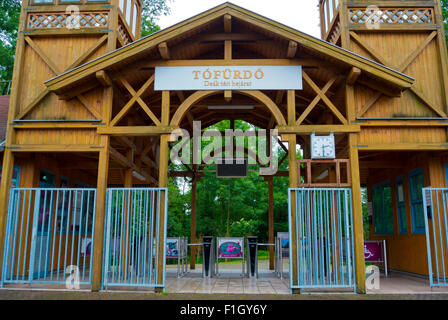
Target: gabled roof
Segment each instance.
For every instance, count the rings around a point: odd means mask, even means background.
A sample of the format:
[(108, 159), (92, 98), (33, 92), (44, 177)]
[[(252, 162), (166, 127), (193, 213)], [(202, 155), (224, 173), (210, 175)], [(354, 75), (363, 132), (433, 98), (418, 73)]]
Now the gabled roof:
[(162, 43), (179, 36), (227, 14), (287, 39), (294, 41), (303, 46), (341, 62), (360, 69), (365, 73), (376, 79), (380, 79), (401, 90), (411, 87), (414, 82), (413, 78), (374, 61), (342, 48), (294, 29), (255, 13), (227, 2), (168, 28), (138, 40), (125, 46), (75, 68), (47, 81), (46, 84), (50, 91), (60, 93), (68, 90), (89, 77), (93, 77), (97, 71), (109, 69), (121, 64), (157, 46)]

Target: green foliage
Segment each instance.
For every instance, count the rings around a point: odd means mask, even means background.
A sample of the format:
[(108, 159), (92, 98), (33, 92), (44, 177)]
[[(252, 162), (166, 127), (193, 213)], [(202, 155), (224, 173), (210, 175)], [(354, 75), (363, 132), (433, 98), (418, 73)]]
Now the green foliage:
[(142, 27), (141, 36), (143, 37), (151, 34), (156, 32), (160, 30), (160, 28), (157, 24), (158, 17), (169, 15), (170, 10), (168, 3), (174, 0), (143, 0), (142, 13)]
[(442, 13), (443, 15), (445, 27), (445, 32), (447, 44), (447, 48), (448, 46), (448, 0), (441, 0)]
[(0, 80), (11, 80), (12, 78), (17, 34), (20, 15), (21, 1), (19, 0), (2, 0), (0, 3), (0, 36), (1, 40), (0, 47)]
[[(11, 80), (13, 72), (14, 60), (20, 14), (21, 4), (21, 0), (0, 0), (0, 37), (1, 41), (0, 46), (0, 80)], [(157, 19), (161, 16), (170, 14), (168, 3), (174, 0), (143, 0), (142, 25), (142, 36), (149, 35), (161, 29), (157, 24)]]
[[(258, 236), (260, 241), (267, 242), (268, 226), (268, 183), (258, 174), (259, 166), (250, 165), (249, 170), (254, 172), (249, 172), (248, 178), (216, 178), (216, 172), (205, 172), (197, 185), (197, 237), (199, 238), (205, 235), (221, 236)], [(173, 178), (170, 182), (168, 236), (190, 236), (190, 221), (191, 179)], [(289, 186), (289, 177), (275, 177), (274, 182), (274, 213), (275, 221), (274, 232), (283, 232), (288, 231), (288, 207), (287, 190)], [(230, 121), (222, 121), (211, 128), (223, 131), (230, 128)], [(235, 121), (235, 129), (246, 131), (252, 127), (244, 121)], [(172, 165), (170, 170), (186, 170), (182, 165)], [(284, 161), (278, 170), (288, 170), (288, 161)], [(286, 153), (279, 147), (278, 154), (279, 162)], [(207, 170), (214, 169), (213, 165), (203, 168)], [(203, 147), (213, 142), (202, 142)], [(177, 190), (170, 187), (177, 186)]]

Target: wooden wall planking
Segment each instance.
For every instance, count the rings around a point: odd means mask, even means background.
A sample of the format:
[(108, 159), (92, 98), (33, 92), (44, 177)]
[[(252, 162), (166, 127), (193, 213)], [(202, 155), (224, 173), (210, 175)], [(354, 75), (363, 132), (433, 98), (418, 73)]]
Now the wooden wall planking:
[[(428, 264), (427, 257), (426, 238), (425, 234), (414, 234), (412, 231), (412, 218), (410, 200), (410, 193), (408, 177), (409, 172), (419, 168), (423, 169), (425, 187), (429, 186), (434, 187), (447, 187), (444, 164), (448, 164), (448, 158), (438, 156), (435, 154), (421, 153), (407, 161), (405, 166), (400, 169), (393, 169), (378, 171), (374, 174), (370, 174), (368, 180), (368, 192), (369, 202), (372, 201), (372, 187), (379, 183), (389, 181), (392, 189), (392, 199), (393, 203), (392, 207), (394, 226), (394, 234), (386, 235), (374, 234), (373, 223), (370, 226), (370, 239), (375, 240), (387, 240), (388, 263), (390, 268), (398, 270), (423, 275), (428, 275)], [(396, 200), (396, 180), (399, 176), (403, 176), (407, 230), (407, 234), (399, 234), (398, 211)], [(404, 162), (407, 159), (403, 157)]]

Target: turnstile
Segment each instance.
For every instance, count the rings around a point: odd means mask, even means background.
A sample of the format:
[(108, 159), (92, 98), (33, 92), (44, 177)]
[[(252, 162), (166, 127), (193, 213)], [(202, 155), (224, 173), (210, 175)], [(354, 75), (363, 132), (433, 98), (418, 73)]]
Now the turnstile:
[(203, 239), (203, 261), (202, 265), (203, 277), (205, 277), (209, 278), (215, 275), (215, 269), (214, 262), (215, 258), (214, 247), (214, 237), (210, 236), (204, 236)]

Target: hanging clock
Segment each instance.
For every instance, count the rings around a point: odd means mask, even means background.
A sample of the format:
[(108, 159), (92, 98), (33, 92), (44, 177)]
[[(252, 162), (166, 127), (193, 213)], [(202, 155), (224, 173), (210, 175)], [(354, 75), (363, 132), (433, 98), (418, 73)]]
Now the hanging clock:
[(311, 136), (311, 159), (336, 159), (335, 142), (334, 133), (326, 136), (317, 136), (313, 133)]

